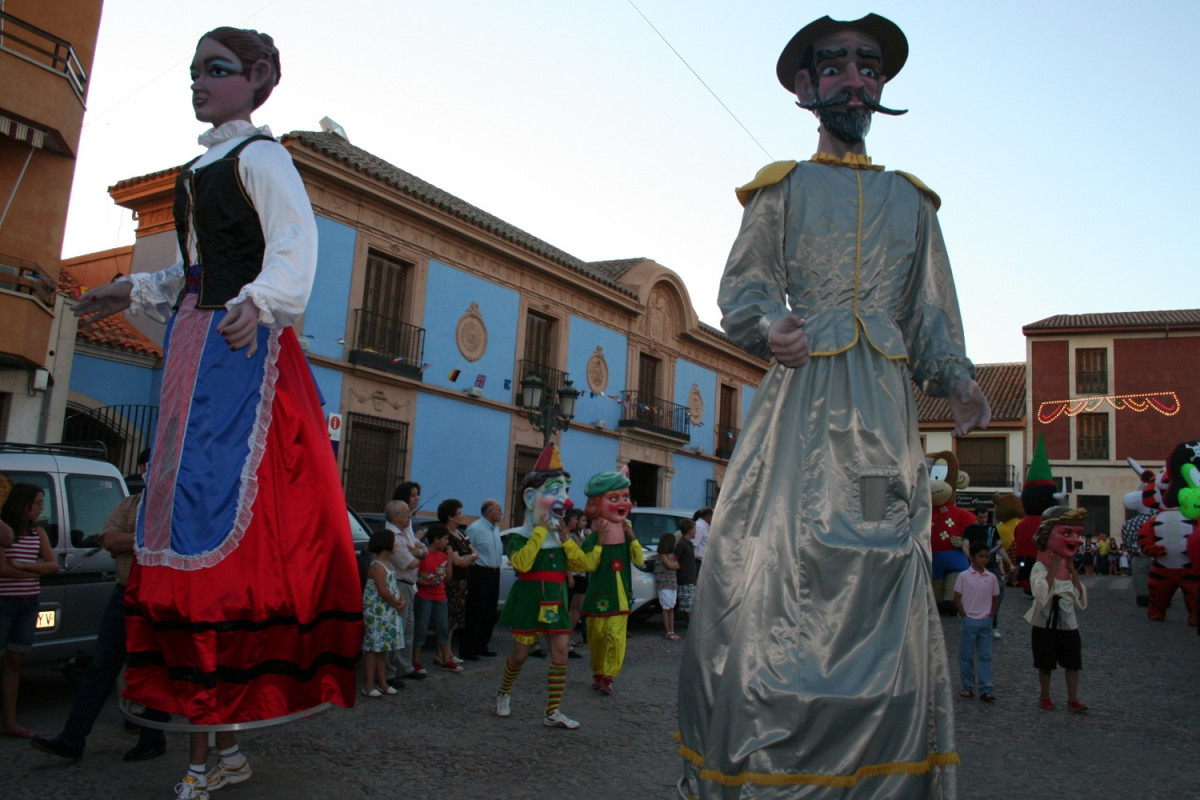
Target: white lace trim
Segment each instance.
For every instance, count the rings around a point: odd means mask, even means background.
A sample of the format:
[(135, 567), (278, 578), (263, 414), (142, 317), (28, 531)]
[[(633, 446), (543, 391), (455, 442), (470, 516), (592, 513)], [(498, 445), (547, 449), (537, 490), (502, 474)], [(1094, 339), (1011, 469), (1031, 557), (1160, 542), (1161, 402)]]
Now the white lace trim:
[(277, 362), (280, 350), (280, 330), (271, 330), (266, 344), (267, 350), (255, 421), (249, 436), (249, 452), (242, 466), (237, 510), (231, 531), (215, 549), (196, 555), (184, 555), (171, 550), (151, 551), (138, 547), (137, 560), (145, 565), (164, 566), (183, 571), (192, 571), (211, 567), (221, 562), (238, 547), (253, 518), (253, 508), (258, 492), (257, 472), (265, 452), (271, 422), (275, 388), (279, 375)]

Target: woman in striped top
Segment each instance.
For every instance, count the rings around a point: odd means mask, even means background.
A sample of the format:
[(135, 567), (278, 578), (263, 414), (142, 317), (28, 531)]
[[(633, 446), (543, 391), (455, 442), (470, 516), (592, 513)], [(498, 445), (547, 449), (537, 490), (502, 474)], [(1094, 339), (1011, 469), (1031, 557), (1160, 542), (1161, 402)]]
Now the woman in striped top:
[(15, 483), (0, 508), (0, 520), (12, 530), (12, 543), (0, 549), (0, 650), (4, 650), (0, 672), (0, 699), (3, 705), (3, 735), (32, 739), (37, 734), (16, 722), (16, 710), (20, 673), (24, 654), (32, 649), (38, 607), (39, 583), (41, 577), (58, 571), (59, 566), (44, 530), (33, 524), (43, 513), (44, 491), (33, 484)]

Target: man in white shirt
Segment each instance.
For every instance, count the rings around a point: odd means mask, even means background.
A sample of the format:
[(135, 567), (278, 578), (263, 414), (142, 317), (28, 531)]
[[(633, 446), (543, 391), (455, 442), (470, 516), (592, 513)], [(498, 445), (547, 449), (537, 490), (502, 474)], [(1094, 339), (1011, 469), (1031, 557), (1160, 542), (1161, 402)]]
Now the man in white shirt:
[(498, 653), (490, 649), (490, 641), (496, 621), (503, 545), (499, 523), (502, 517), (502, 506), (497, 500), (487, 499), (482, 504), (479, 518), (467, 528), (466, 535), (478, 553), (478, 559), (468, 573), (464, 628), (460, 643), (460, 656), (463, 660), (476, 661), (482, 656), (493, 657)]
[(695, 526), (695, 533), (693, 541), (697, 570), (701, 567), (706, 550), (710, 526), (713, 514), (713, 508), (706, 507), (694, 512), (693, 519)]
[(389, 685), (403, 689), (403, 678), (421, 679), (426, 676), (425, 670), (414, 671), (413, 663), (415, 618), (413, 610), (419, 561), (428, 553), (426, 546), (417, 540), (411, 526), (411, 511), (406, 501), (392, 500), (385, 505), (386, 529), (396, 536), (395, 547), (389, 559), (395, 568), (401, 594), (406, 600), (404, 615), (405, 647), (390, 654), (388, 661)]

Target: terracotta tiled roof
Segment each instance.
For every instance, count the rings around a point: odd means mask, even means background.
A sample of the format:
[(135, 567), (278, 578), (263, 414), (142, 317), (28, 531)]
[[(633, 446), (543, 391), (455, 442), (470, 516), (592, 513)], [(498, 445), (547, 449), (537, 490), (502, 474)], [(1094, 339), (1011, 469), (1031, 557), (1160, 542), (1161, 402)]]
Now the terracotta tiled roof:
[(1113, 329), (1160, 329), (1167, 326), (1178, 327), (1200, 327), (1200, 309), (1103, 313), (1053, 316), (1023, 326), (1023, 332), (1077, 331), (1082, 330)]
[(592, 265), (583, 261), (399, 168), (335, 135), (321, 132), (295, 131), (282, 136), (283, 143), (299, 143), (420, 200), (447, 212), (544, 257), (590, 277), (628, 296), (634, 296), (633, 292), (620, 284), (602, 269), (594, 269)]
[[(1026, 368), (1024, 362), (985, 364), (977, 365), (977, 382), (990, 403), (993, 421), (1020, 421), (1025, 415)], [(948, 423), (953, 421), (948, 402), (943, 398), (930, 398), (914, 385), (914, 391), (920, 423)]]
[[(162, 349), (151, 340), (127, 323), (123, 313), (111, 316), (93, 323), (79, 322), (76, 337), (77, 341), (83, 341), (94, 345), (162, 358)], [(59, 292), (73, 298), (80, 295), (80, 285), (71, 273), (68, 265), (64, 264), (59, 276), (58, 287)]]

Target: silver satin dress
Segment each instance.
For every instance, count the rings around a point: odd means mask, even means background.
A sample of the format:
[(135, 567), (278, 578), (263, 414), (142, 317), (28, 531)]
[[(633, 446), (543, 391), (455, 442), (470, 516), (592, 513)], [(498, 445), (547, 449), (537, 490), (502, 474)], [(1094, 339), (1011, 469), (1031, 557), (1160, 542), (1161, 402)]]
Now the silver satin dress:
[(976, 370), (966, 358), (954, 284), (932, 200), (899, 173), (807, 162), (750, 198), (718, 295), (726, 331), (741, 347), (767, 358), (766, 327), (790, 308), (806, 320), (812, 358), (797, 370), (772, 363), (757, 391), (722, 483), (685, 648), (679, 684), (680, 740), (687, 794), (700, 798), (798, 798), (896, 800), (955, 797), (953, 714), (943, 635), (931, 590), (930, 500), (910, 376), (930, 395), (941, 396)]

